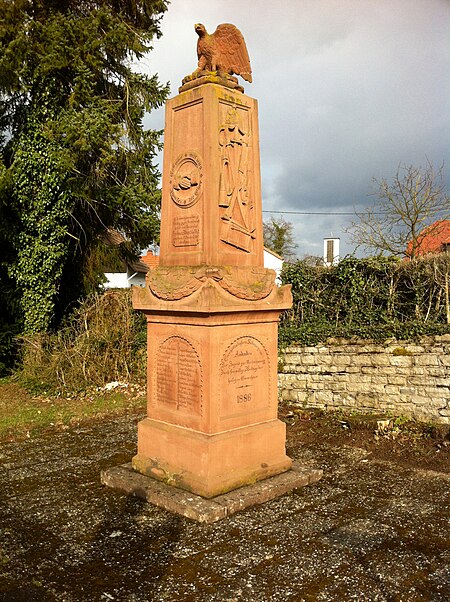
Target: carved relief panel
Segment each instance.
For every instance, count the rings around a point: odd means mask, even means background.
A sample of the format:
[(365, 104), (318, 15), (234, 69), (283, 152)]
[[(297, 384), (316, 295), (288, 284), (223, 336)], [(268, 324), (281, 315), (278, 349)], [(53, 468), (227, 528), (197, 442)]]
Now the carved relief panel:
[(202, 157), (203, 141), (202, 133), (204, 116), (203, 111), (203, 102), (197, 101), (175, 107), (170, 113), (170, 127), (166, 128), (166, 152), (164, 170), (163, 199), (163, 206), (161, 226), (161, 239), (163, 252), (173, 254), (199, 252), (203, 249), (203, 210), (204, 188), (204, 166)]
[(192, 151), (183, 153), (178, 156), (172, 167), (170, 174), (170, 194), (173, 201), (176, 205), (182, 208), (190, 207), (197, 202), (201, 191), (202, 183), (203, 167), (201, 159), (197, 153)]
[(256, 101), (217, 85), (205, 85), (186, 92), (168, 102), (165, 137), (161, 226), (161, 265), (242, 265), (263, 266), (262, 224), (257, 115)]
[(203, 165), (200, 156), (194, 150), (180, 154), (174, 163), (170, 172), (169, 190), (171, 200), (174, 206), (172, 207), (171, 240), (173, 247), (179, 248), (190, 247), (199, 247), (201, 238), (201, 217), (197, 208), (191, 210), (198, 202), (202, 194)]
[(248, 253), (253, 250), (253, 242), (256, 238), (254, 192), (252, 188), (252, 137), (250, 113), (246, 107), (220, 103), (219, 120), (220, 125), (218, 138), (220, 157), (219, 196), (220, 218), (220, 240), (227, 245)]
[(172, 168), (170, 174), (170, 195), (173, 202), (177, 207), (185, 211), (179, 211), (175, 210), (175, 214), (172, 220), (172, 245), (175, 247), (197, 247), (200, 243), (200, 238), (201, 218), (198, 211), (186, 211), (188, 209), (194, 206), (198, 201), (202, 193), (202, 187), (203, 167), (202, 162), (198, 154), (194, 152), (187, 152), (179, 155)]

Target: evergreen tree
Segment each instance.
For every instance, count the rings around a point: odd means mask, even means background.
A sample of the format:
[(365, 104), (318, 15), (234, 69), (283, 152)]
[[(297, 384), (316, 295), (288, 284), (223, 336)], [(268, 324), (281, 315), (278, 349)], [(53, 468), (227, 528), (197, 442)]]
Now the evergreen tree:
[(151, 49), (151, 39), (160, 36), (159, 22), (167, 6), (166, 0), (0, 0), (0, 200), (0, 251), (5, 250), (0, 259), (0, 282), (5, 292), (0, 301), (8, 304), (17, 319), (18, 306), (25, 333), (43, 333), (56, 326), (67, 310), (91, 288), (99, 274), (92, 270), (92, 257), (101, 242), (100, 234), (107, 228), (117, 228), (133, 243), (127, 248), (132, 255), (158, 237), (160, 194), (158, 188), (159, 174), (152, 162), (160, 145), (159, 132), (144, 130), (142, 121), (145, 112), (162, 105), (168, 93), (168, 86), (161, 86), (156, 76), (150, 77), (136, 72), (132, 63)]

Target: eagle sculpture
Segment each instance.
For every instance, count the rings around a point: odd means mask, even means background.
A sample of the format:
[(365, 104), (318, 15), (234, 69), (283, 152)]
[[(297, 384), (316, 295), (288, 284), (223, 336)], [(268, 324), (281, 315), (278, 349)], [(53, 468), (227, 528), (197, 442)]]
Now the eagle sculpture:
[(241, 33), (234, 25), (226, 23), (218, 26), (213, 34), (208, 34), (203, 24), (195, 24), (195, 30), (199, 37), (197, 45), (198, 67), (193, 75), (196, 76), (202, 71), (211, 71), (224, 72), (231, 75), (234, 74), (242, 76), (247, 82), (252, 82), (250, 61), (244, 39)]

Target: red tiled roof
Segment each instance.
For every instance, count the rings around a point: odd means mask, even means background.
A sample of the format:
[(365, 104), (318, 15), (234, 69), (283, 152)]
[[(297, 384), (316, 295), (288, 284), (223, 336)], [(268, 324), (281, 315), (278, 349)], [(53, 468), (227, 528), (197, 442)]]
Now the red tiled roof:
[[(444, 244), (450, 244), (450, 220), (438, 220), (423, 230), (419, 235), (417, 239), (417, 244), (416, 255), (424, 255), (430, 253), (438, 253), (444, 251)], [(406, 254), (410, 256), (412, 249), (412, 242), (410, 241), (407, 246)]]
[(146, 255), (142, 256), (141, 255), (140, 261), (147, 265), (150, 269), (153, 268), (158, 267), (160, 258), (159, 255), (154, 255), (152, 251), (148, 250)]

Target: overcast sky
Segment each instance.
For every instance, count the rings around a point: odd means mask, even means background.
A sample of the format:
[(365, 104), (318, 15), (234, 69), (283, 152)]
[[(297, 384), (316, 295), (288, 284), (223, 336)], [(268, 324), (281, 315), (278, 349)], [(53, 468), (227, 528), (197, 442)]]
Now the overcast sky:
[[(263, 210), (325, 212), (325, 215), (283, 215), (294, 224), (298, 255), (322, 255), (323, 238), (331, 234), (341, 238), (341, 256), (353, 251), (344, 231), (352, 218), (331, 213), (352, 211), (372, 203), (373, 177), (392, 179), (399, 164), (425, 165), (427, 160), (437, 167), (445, 159), (448, 177), (450, 129), (449, 125), (450, 73), (450, 2), (445, 0), (172, 0), (162, 23), (163, 37), (155, 42), (154, 49), (141, 64), (149, 74), (158, 73), (162, 82), (171, 82), (171, 97), (177, 94), (182, 78), (196, 68), (196, 34), (192, 26), (201, 21), (211, 34), (219, 23), (231, 22), (241, 30), (246, 41), (253, 72), (253, 84), (244, 83), (245, 93), (257, 99), (259, 108)], [(160, 109), (146, 118), (145, 126), (160, 129), (164, 128), (164, 112)]]

